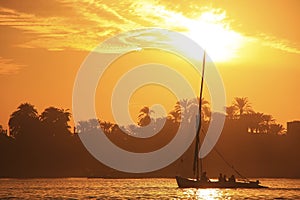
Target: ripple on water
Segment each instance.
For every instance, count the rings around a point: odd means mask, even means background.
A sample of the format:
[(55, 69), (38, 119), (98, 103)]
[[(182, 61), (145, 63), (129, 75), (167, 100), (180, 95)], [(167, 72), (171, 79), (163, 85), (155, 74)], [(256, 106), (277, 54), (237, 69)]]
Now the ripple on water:
[(252, 199), (300, 199), (300, 179), (261, 179), (262, 184), (271, 187), (267, 189), (179, 189), (176, 184), (175, 179), (97, 179), (75, 178), (73, 179), (0, 179), (0, 199), (7, 199), (86, 199), (169, 199)]

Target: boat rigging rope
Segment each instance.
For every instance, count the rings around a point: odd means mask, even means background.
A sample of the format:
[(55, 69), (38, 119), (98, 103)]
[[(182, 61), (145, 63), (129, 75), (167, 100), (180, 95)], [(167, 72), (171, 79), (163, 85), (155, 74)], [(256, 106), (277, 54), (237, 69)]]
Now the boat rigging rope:
[[(234, 166), (229, 163), (225, 158), (218, 150), (216, 147), (213, 148), (214, 150), (227, 165), (235, 171), (237, 175), (238, 175), (243, 179), (249, 182), (251, 181), (246, 177), (242, 175), (239, 171), (234, 168)], [(205, 134), (203, 130), (202, 131), (203, 135)], [(209, 143), (209, 140), (208, 141)]]
[(234, 168), (234, 166), (229, 163), (219, 151), (215, 148), (214, 149), (214, 150), (222, 159), (227, 165), (231, 168), (242, 178), (249, 182), (251, 181), (246, 177), (242, 175), (239, 171)]

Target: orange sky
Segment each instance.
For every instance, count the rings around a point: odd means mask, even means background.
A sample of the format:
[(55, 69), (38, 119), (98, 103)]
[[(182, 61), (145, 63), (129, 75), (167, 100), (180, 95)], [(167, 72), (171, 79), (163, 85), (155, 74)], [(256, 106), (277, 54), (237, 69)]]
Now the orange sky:
[[(11, 0), (1, 0), (0, 5), (0, 89), (1, 93), (0, 116), (0, 124), (6, 126), (9, 116), (21, 102), (29, 102), (35, 105), (40, 112), (50, 105), (72, 109), (72, 91), (76, 74), (81, 64), (91, 50), (106, 39), (120, 33), (138, 28), (159, 27), (181, 32), (206, 48), (208, 53), (214, 61), (222, 76), (225, 86), (228, 105), (231, 104), (233, 97), (247, 96), (255, 110), (273, 115), (276, 120), (285, 125), (286, 121), (300, 119), (300, 96), (299, 92), (300, 58), (300, 41), (299, 14), (300, 2), (296, 0), (280, 1), (260, 1), (256, 0), (234, 1), (200, 1), (192, 0), (184, 2), (178, 0), (174, 1), (127, 1), (93, 1), (89, 0), (79, 1), (64, 0), (48, 1), (29, 0), (25, 1)], [(138, 108), (132, 112), (137, 112)]]

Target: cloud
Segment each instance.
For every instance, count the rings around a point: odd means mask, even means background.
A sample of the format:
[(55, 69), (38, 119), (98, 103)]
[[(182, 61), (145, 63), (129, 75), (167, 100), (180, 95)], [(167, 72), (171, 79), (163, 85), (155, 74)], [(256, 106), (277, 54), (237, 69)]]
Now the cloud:
[(262, 45), (266, 46), (283, 51), (291, 53), (300, 54), (300, 49), (296, 47), (296, 44), (292, 44), (289, 40), (276, 38), (277, 37), (273, 36), (262, 33), (258, 37)]
[(2, 57), (0, 57), (0, 75), (2, 75), (15, 74), (19, 72), (20, 68), (24, 67), (25, 65), (16, 64), (12, 59), (6, 59)]
[[(299, 54), (300, 50), (288, 40), (276, 38), (266, 34), (258, 35), (250, 35), (234, 31), (230, 26), (225, 10), (203, 6), (199, 6), (196, 1), (189, 1), (186, 6), (174, 5), (166, 1), (155, 2), (150, 0), (138, 1), (129, 0), (120, 2), (112, 1), (106, 1), (84, 0), (80, 1), (66, 0), (59, 0), (56, 2), (69, 9), (63, 16), (61, 11), (57, 14), (53, 10), (53, 14), (47, 13), (47, 15), (38, 15), (33, 12), (18, 11), (14, 9), (0, 7), (0, 25), (7, 26), (22, 30), (33, 36), (31, 40), (25, 43), (19, 45), (19, 47), (32, 48), (45, 48), (49, 50), (56, 51), (67, 49), (90, 51), (94, 48), (101, 42), (108, 38), (125, 31), (141, 28), (150, 27), (158, 27), (186, 33), (194, 29), (200, 29), (199, 33), (203, 33), (209, 29), (214, 30), (213, 40), (225, 40), (230, 43), (229, 37), (233, 40), (239, 40), (240, 43), (247, 42), (259, 41), (259, 44), (291, 53), (295, 53)], [(226, 39), (218, 35), (221, 29), (226, 32)], [(238, 51), (239, 46), (236, 44), (225, 44), (234, 46), (233, 51)], [(210, 33), (205, 35), (212, 38)], [(207, 42), (207, 39), (202, 40)]]

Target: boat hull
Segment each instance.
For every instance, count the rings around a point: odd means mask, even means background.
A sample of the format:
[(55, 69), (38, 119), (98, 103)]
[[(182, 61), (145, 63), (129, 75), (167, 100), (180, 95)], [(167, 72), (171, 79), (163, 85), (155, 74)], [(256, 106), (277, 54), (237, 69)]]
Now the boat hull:
[(182, 177), (176, 176), (176, 180), (179, 188), (267, 188), (267, 187), (259, 185), (259, 183), (257, 182), (217, 182), (219, 181), (211, 182), (205, 182), (198, 180), (190, 179)]

